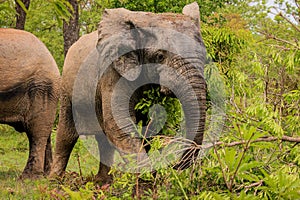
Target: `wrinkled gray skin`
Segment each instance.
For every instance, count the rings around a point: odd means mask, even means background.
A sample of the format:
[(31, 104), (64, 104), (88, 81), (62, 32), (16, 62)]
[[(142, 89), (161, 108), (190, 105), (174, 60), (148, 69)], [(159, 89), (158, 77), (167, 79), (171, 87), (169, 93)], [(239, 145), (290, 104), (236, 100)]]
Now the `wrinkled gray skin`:
[(20, 178), (36, 178), (49, 173), (52, 159), (50, 136), (55, 117), (59, 95), (60, 75), (56, 64), (51, 54), (42, 42), (30, 33), (24, 31), (12, 29), (7, 29), (1, 28), (0, 31), (0, 123), (11, 125), (19, 132), (26, 132), (29, 142), (29, 157), (25, 168)]
[[(105, 10), (97, 32), (91, 33), (82, 37), (70, 48), (65, 61), (62, 78), (62, 91), (60, 115), (56, 144), (56, 150), (50, 176), (62, 175), (66, 167), (71, 152), (78, 138), (79, 134), (88, 134), (84, 132), (93, 132), (93, 128), (89, 119), (89, 113), (84, 115), (85, 105), (87, 102), (88, 92), (92, 93), (92, 89), (82, 89), (82, 93), (77, 97), (72, 96), (74, 93), (74, 84), (79, 73), (80, 67), (96, 65), (100, 68), (98, 72), (102, 73), (97, 86), (95, 101), (97, 118), (106, 136), (100, 134), (95, 138), (98, 140), (100, 153), (100, 167), (97, 176), (101, 181), (108, 182), (111, 180), (107, 173), (111, 167), (106, 163), (113, 163), (113, 149), (110, 144), (112, 144), (122, 150), (122, 152), (141, 152), (141, 139), (137, 137), (130, 137), (130, 133), (136, 132), (131, 122), (122, 111), (124, 107), (121, 103), (117, 105), (117, 110), (121, 110), (115, 116), (112, 110), (112, 96), (114, 91), (121, 96), (125, 91), (129, 90), (130, 85), (140, 79), (147, 79), (147, 72), (143, 72), (138, 70), (133, 70), (129, 75), (124, 74), (136, 66), (143, 64), (152, 63), (163, 64), (175, 70), (186, 78), (196, 94), (196, 100), (189, 96), (189, 91), (181, 85), (175, 85), (182, 93), (181, 98), (186, 119), (187, 132), (195, 131), (195, 135), (194, 141), (198, 144), (202, 144), (205, 120), (206, 86), (203, 76), (203, 72), (205, 57), (205, 48), (199, 32), (199, 10), (198, 5), (194, 3), (185, 7), (182, 14), (157, 14), (141, 12), (132, 12), (125, 9), (117, 9)], [(116, 60), (104, 71), (100, 58), (105, 59), (110, 53), (109, 46), (115, 45), (109, 43), (103, 47), (103, 42), (114, 34), (121, 33), (126, 33), (135, 28), (142, 28), (144, 27), (155, 27), (165, 29), (171, 29), (186, 35), (194, 40), (194, 42), (200, 52), (200, 57), (194, 58), (190, 61), (182, 58), (170, 52), (152, 48), (136, 51), (123, 55)], [(159, 35), (153, 35), (145, 29), (144, 31), (138, 31), (135, 35), (129, 34), (120, 45), (135, 45), (142, 41), (150, 42), (154, 40), (157, 44), (162, 43), (167, 41), (155, 41), (162, 37)], [(135, 104), (139, 101), (140, 95), (143, 91), (148, 89), (148, 86), (139, 88), (130, 98), (129, 111), (132, 122), (136, 122), (140, 120), (139, 116), (135, 113), (134, 108)], [(187, 152), (182, 156), (186, 159), (174, 167), (182, 169), (189, 166), (197, 154), (197, 152), (191, 155)], [(161, 82), (166, 82), (177, 78), (169, 76), (163, 68), (156, 72), (157, 79)], [(122, 76), (126, 81), (117, 92), (115, 86)], [(193, 118), (196, 107), (200, 112), (200, 117)], [(78, 125), (80, 118), (85, 118), (86, 125)], [(166, 94), (170, 93), (167, 88), (161, 86), (161, 91)], [(94, 77), (89, 77), (80, 84), (84, 84)], [(196, 130), (188, 129), (195, 124), (197, 124)], [(176, 48), (181, 48), (180, 45), (175, 44)], [(108, 137), (110, 143), (106, 141)], [(146, 39), (150, 34), (150, 38)]]

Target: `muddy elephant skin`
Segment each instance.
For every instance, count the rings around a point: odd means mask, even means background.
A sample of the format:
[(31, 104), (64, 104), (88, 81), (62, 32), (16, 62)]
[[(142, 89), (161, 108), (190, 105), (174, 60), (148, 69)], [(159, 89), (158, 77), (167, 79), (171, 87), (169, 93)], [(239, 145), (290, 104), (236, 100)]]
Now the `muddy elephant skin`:
[(0, 30), (0, 119), (0, 123), (10, 125), (15, 128), (18, 132), (26, 132), (29, 142), (29, 157), (21, 178), (36, 178), (49, 173), (52, 160), (51, 146), (50, 137), (52, 128), (55, 118), (59, 96), (60, 76), (58, 68), (54, 59), (44, 44), (32, 34), (25, 31), (2, 28)]
[[(120, 154), (135, 153), (145, 155), (145, 150), (141, 148), (141, 138), (131, 136), (135, 129), (132, 123), (141, 120), (133, 108), (141, 97), (140, 95), (143, 91), (148, 89), (150, 84), (146, 84), (129, 92), (137, 83), (149, 80), (156, 84), (162, 84), (161, 91), (167, 94), (174, 92), (169, 88), (163, 86), (168, 85), (179, 92), (175, 96), (181, 101), (186, 119), (186, 131), (194, 133), (193, 141), (198, 144), (202, 143), (204, 130), (206, 103), (206, 85), (203, 74), (206, 51), (199, 30), (199, 6), (194, 3), (185, 7), (182, 14), (175, 14), (169, 13), (157, 14), (145, 12), (133, 12), (122, 8), (105, 10), (97, 31), (83, 36), (69, 49), (64, 65), (62, 79), (62, 91), (60, 115), (53, 166), (51, 170), (50, 176), (62, 175), (66, 168), (70, 154), (80, 134), (95, 134), (99, 144), (100, 156), (100, 167), (97, 176), (102, 181), (109, 181), (108, 171), (113, 160), (114, 154), (112, 146), (117, 147)], [(105, 134), (98, 135), (91, 119), (92, 114), (86, 112), (87, 104), (93, 104), (94, 100), (96, 116), (101, 128)], [(197, 151), (192, 155), (187, 152), (183, 155), (185, 159), (174, 168), (184, 168), (189, 166), (197, 155)], [(84, 88), (84, 85), (88, 85), (90, 79), (97, 78), (98, 75), (95, 97), (91, 88)], [(190, 88), (176, 82), (177, 77), (172, 75), (172, 70), (186, 79)], [(180, 39), (184, 34), (192, 42), (188, 44)], [(186, 53), (184, 57), (177, 55), (175, 51)], [(159, 67), (149, 68), (147, 64), (154, 64)], [(170, 47), (172, 52), (165, 48), (159, 48), (159, 46)], [(109, 66), (105, 68), (105, 63), (111, 62)], [(121, 78), (123, 80), (122, 84), (118, 84)], [(112, 60), (115, 51), (116, 58)], [(87, 73), (86, 77), (81, 75)], [(124, 52), (118, 55), (123, 49)]]

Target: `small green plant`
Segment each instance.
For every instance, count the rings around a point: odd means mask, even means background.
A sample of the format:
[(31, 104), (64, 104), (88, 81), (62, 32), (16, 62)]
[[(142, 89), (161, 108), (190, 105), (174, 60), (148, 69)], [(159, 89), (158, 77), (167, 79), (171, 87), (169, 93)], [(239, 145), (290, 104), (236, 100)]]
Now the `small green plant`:
[[(163, 135), (167, 135), (172, 136), (176, 135), (176, 133), (181, 131), (182, 127), (181, 126), (184, 121), (184, 117), (183, 112), (180, 101), (178, 99), (166, 96), (160, 93), (160, 87), (154, 87), (149, 90), (144, 92), (143, 96), (140, 100), (135, 107), (135, 110), (139, 112), (144, 115), (147, 115), (147, 120), (141, 123), (145, 125), (149, 125), (149, 123), (153, 123), (152, 119), (155, 119), (155, 130), (160, 131), (159, 133)], [(163, 110), (159, 107), (154, 107), (158, 105), (163, 106)]]

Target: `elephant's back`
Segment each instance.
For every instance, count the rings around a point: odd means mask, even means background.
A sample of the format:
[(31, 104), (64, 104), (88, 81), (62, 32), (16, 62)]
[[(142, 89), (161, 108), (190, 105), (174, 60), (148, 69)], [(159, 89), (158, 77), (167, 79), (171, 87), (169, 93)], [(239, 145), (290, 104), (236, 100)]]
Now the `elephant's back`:
[(49, 79), (54, 78), (59, 78), (59, 71), (57, 67), (56, 63), (52, 56), (44, 44), (36, 37), (32, 34), (28, 32), (20, 30), (12, 29), (0, 28), (0, 80), (1, 82), (0, 87), (0, 91), (8, 90), (20, 84), (36, 77), (37, 78), (42, 79), (48, 77)]
[(98, 39), (98, 35), (97, 31), (94, 31), (94, 32), (81, 36), (78, 41), (73, 44), (68, 51), (64, 64), (62, 76), (62, 87), (63, 93), (68, 93), (68, 95), (71, 95), (72, 93), (74, 82), (76, 78), (78, 71), (85, 60), (92, 51), (92, 50), (96, 48), (97, 41)]

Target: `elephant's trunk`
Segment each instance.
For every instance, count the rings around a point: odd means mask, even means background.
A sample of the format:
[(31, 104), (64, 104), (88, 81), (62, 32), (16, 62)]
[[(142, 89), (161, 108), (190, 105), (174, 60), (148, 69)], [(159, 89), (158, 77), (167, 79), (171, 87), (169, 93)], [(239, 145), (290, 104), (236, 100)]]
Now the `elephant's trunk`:
[[(183, 61), (182, 66), (176, 70), (180, 73), (180, 76), (184, 77), (185, 81), (184, 83), (180, 82), (180, 85), (176, 84), (176, 90), (179, 91), (178, 94), (175, 94), (180, 101), (184, 112), (186, 124), (186, 138), (194, 141), (198, 145), (202, 144), (203, 136), (205, 127), (206, 109), (206, 84), (203, 73), (203, 65), (199, 60), (189, 60), (187, 59)], [(184, 169), (190, 166), (198, 155), (199, 149), (193, 148), (196, 146), (188, 144), (189, 149), (184, 151), (184, 152), (179, 163), (174, 166), (175, 169)], [(194, 63), (200, 64), (202, 67), (195, 67)]]

